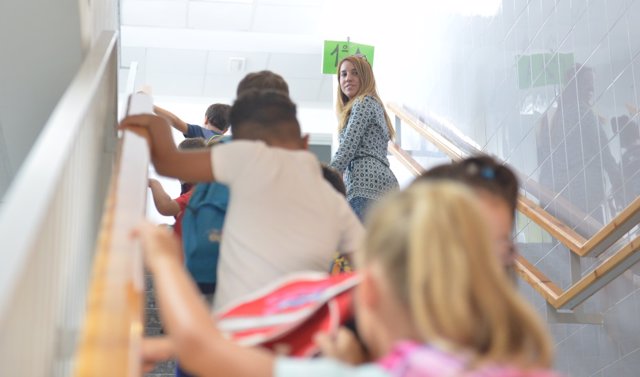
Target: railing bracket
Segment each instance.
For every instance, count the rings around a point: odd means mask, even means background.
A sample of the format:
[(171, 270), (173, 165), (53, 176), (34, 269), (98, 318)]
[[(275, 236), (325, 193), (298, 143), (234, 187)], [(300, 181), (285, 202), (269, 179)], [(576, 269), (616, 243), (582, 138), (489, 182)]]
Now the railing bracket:
[(547, 322), (551, 324), (585, 324), (600, 325), (604, 324), (604, 317), (602, 313), (586, 313), (579, 309), (571, 310), (557, 309), (549, 304), (546, 305)]

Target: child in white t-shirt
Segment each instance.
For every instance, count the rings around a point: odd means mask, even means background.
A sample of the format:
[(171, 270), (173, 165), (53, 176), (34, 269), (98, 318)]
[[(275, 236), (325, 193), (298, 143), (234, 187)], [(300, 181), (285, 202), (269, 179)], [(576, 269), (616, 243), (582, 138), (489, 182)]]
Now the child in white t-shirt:
[(218, 181), (228, 186), (230, 191), (230, 202), (227, 211), (218, 267), (218, 280), (214, 302), (216, 310), (256, 290), (286, 274), (298, 271), (326, 271), (335, 252), (350, 253), (356, 249), (363, 233), (362, 226), (344, 198), (324, 180), (317, 158), (307, 150), (307, 137), (302, 136), (296, 116), (296, 107), (285, 93), (275, 91), (249, 91), (238, 98), (231, 109), (230, 120), (234, 141), (205, 151), (184, 152), (176, 149), (168, 124), (160, 117), (149, 115), (132, 116), (123, 120), (121, 127), (143, 126), (149, 130), (152, 160), (158, 173), (190, 182)]
[[(277, 356), (262, 349), (242, 347), (228, 340), (221, 334), (178, 261), (178, 245), (168, 231), (143, 223), (137, 233), (141, 239), (147, 265), (154, 276), (162, 315), (174, 348), (168, 353), (175, 353), (183, 366), (198, 376), (269, 377), (307, 376), (420, 377), (458, 376), (473, 377), (549, 377), (558, 375), (548, 370), (552, 361), (552, 347), (541, 321), (512, 285), (497, 258), (481, 211), (473, 194), (461, 185), (452, 182), (417, 183), (403, 192), (389, 195), (372, 213), (367, 225), (367, 236), (356, 256), (360, 266), (361, 282), (356, 289), (354, 299), (359, 332), (369, 351), (372, 363), (354, 366), (328, 359), (295, 359)], [(157, 353), (150, 342), (143, 350), (144, 362), (152, 362), (167, 356)]]

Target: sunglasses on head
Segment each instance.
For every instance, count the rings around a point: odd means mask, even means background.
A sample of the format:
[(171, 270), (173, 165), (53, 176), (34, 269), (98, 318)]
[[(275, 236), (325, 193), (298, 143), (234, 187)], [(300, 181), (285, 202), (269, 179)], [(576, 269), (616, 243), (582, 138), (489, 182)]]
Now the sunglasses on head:
[(507, 179), (507, 168), (501, 165), (490, 163), (479, 158), (470, 158), (463, 161), (462, 163), (465, 173), (470, 176), (476, 176), (488, 181), (498, 180), (499, 181), (505, 181)]

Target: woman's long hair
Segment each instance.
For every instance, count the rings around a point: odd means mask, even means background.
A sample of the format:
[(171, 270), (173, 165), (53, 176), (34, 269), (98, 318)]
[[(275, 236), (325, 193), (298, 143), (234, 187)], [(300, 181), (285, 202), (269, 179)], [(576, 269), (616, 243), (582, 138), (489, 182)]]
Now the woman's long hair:
[[(353, 55), (344, 58), (339, 62), (337, 76), (338, 82), (336, 111), (339, 122), (338, 130), (341, 131), (346, 127), (351, 111), (352, 107), (356, 100), (361, 100), (366, 96), (373, 97), (381, 106), (383, 110), (387, 128), (390, 139), (393, 140), (395, 136), (395, 132), (392, 126), (392, 123), (387, 113), (384, 105), (377, 92), (375, 78), (371, 66), (364, 56)], [(353, 99), (349, 99), (342, 91), (340, 87), (340, 68), (345, 61), (351, 62), (354, 66), (360, 80), (360, 87), (358, 93)]]

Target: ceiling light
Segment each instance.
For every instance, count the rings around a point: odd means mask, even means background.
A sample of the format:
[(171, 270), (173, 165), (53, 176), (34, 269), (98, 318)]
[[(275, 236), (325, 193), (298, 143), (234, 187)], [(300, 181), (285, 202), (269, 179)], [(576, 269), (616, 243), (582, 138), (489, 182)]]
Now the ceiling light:
[(230, 57), (228, 61), (228, 72), (233, 73), (239, 73), (244, 72), (246, 59), (242, 57)]
[[(199, 1), (217, 3), (226, 3), (245, 4), (251, 4), (255, 1), (253, 0), (196, 0)], [(195, 0), (191, 0), (193, 1)]]

